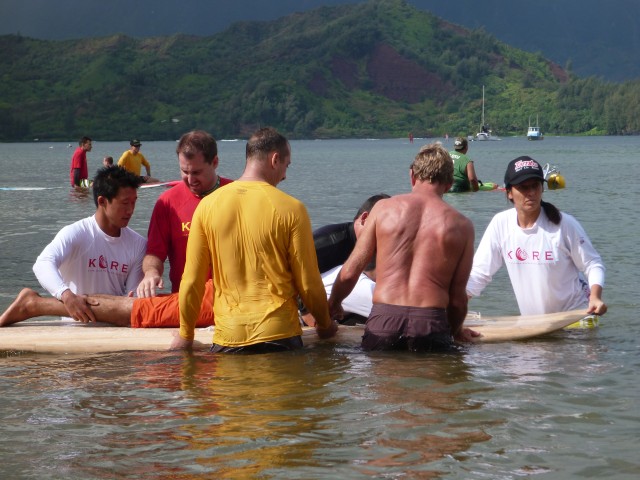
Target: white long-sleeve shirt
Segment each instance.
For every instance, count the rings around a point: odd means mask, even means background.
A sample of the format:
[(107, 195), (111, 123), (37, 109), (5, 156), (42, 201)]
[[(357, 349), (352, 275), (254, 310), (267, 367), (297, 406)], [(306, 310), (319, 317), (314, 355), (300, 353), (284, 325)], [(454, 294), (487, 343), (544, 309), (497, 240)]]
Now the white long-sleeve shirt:
[[(467, 294), (477, 297), (491, 281), (493, 276), (504, 263), (507, 269), (521, 314), (526, 315), (561, 312), (588, 306), (590, 286), (597, 285), (604, 287), (605, 269), (601, 258), (578, 221), (572, 216), (563, 212), (560, 225), (553, 225), (542, 210), (535, 226), (525, 229), (517, 224), (517, 213), (515, 208), (495, 214), (486, 230), (474, 256), (473, 266), (467, 286)], [(589, 282), (587, 286), (581, 272)]]
[(46, 246), (35, 262), (33, 270), (40, 284), (52, 295), (59, 299), (64, 291), (69, 289), (76, 294), (107, 294), (121, 296), (135, 290), (143, 277), (142, 262), (146, 249), (146, 239), (128, 227), (121, 229), (120, 237), (112, 237), (106, 234), (100, 229), (94, 216), (81, 220), (61, 229), (50, 244)]

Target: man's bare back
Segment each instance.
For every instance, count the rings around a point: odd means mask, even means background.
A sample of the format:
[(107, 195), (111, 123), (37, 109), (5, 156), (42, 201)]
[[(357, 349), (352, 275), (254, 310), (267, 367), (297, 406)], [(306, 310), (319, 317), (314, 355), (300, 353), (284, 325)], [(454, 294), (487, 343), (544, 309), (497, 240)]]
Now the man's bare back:
[[(377, 263), (377, 280), (373, 301), (377, 303), (399, 304), (408, 306), (445, 308), (449, 306), (452, 282), (467, 254), (470, 271), (473, 253), (474, 232), (470, 221), (443, 201), (440, 196), (431, 192), (414, 192), (384, 201), (372, 220), (376, 227)], [(461, 288), (463, 294), (466, 286), (465, 279)]]
[(329, 302), (332, 315), (340, 315), (340, 301), (350, 292), (357, 277), (373, 256), (376, 255), (377, 273), (376, 286), (373, 298), (374, 305), (381, 304), (396, 306), (440, 309), (444, 309), (453, 335), (459, 334), (467, 311), (466, 285), (473, 262), (474, 230), (471, 222), (442, 199), (443, 194), (450, 188), (452, 179), (452, 162), (447, 152), (439, 145), (431, 145), (423, 148), (412, 165), (410, 173), (412, 189), (410, 193), (379, 201), (372, 209), (351, 256), (344, 265), (333, 289)]

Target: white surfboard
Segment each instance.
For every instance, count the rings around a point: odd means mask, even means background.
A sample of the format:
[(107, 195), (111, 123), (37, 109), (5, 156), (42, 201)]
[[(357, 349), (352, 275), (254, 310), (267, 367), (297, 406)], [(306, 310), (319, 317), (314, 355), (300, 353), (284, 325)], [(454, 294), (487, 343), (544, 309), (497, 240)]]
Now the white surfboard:
[(482, 336), (476, 338), (475, 343), (482, 343), (521, 340), (546, 334), (572, 325), (587, 316), (585, 308), (571, 311), (537, 315), (489, 317), (481, 316), (477, 318), (468, 316), (464, 326), (480, 332)]
[[(168, 349), (178, 328), (136, 328), (116, 327), (105, 324), (83, 324), (76, 322), (60, 320), (29, 320), (0, 329), (0, 351), (78, 354), (88, 353), (132, 351), (163, 351)], [(570, 325), (586, 316), (584, 309), (544, 315), (470, 318), (464, 325), (483, 334), (474, 342), (500, 342), (527, 339), (555, 331)], [(319, 342), (327, 342), (355, 346), (359, 345), (364, 331), (364, 326), (340, 326), (336, 336), (327, 340), (319, 340), (313, 328), (303, 328), (303, 342), (307, 345)], [(209, 329), (196, 329), (194, 350), (207, 350), (212, 342), (213, 330)]]
[(147, 183), (141, 184), (139, 188), (144, 189), (149, 188), (160, 187), (164, 187), (169, 188), (174, 186), (180, 183), (182, 181), (180, 180), (173, 180), (175, 181), (159, 182)]
[(2, 191), (38, 191), (52, 189), (61, 188), (59, 187), (0, 187), (1, 192)]

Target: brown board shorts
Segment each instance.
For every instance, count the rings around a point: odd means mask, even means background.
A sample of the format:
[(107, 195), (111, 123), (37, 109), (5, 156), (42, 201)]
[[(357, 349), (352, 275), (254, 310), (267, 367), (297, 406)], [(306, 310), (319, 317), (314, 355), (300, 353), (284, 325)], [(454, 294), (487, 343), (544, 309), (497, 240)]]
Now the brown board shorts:
[(453, 343), (446, 311), (442, 308), (402, 306), (377, 303), (373, 305), (371, 312), (365, 325), (365, 330), (362, 341), (362, 348), (367, 351), (378, 350), (405, 350), (417, 352), (447, 351), (452, 349)]

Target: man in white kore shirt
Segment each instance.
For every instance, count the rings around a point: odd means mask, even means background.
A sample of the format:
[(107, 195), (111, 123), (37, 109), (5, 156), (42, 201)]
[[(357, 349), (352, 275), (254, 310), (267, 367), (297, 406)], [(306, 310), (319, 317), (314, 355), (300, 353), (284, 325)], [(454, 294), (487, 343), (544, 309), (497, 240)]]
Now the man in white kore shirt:
[(96, 210), (95, 214), (63, 228), (37, 258), (33, 270), (42, 287), (63, 303), (71, 318), (81, 321), (96, 321), (90, 306), (85, 297), (86, 294), (105, 294), (121, 296), (135, 291), (143, 276), (141, 267), (146, 248), (146, 240), (127, 226), (133, 214), (137, 198), (137, 190), (141, 182), (138, 177), (117, 166), (100, 169), (93, 180), (93, 193)]

